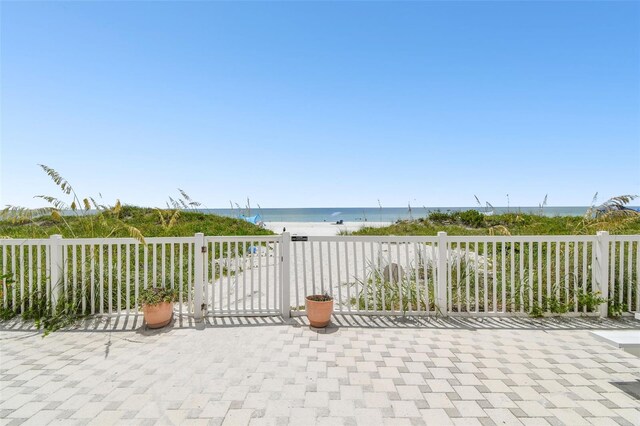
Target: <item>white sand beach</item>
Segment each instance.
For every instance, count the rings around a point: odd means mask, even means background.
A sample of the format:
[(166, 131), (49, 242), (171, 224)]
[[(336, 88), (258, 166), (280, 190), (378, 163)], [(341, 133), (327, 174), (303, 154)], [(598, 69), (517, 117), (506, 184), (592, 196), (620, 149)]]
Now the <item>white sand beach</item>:
[(382, 227), (390, 225), (392, 222), (348, 222), (338, 225), (334, 222), (265, 222), (266, 228), (278, 234), (282, 233), (284, 228), (293, 235), (324, 236), (328, 236), (337, 235), (341, 232), (353, 232), (365, 227)]

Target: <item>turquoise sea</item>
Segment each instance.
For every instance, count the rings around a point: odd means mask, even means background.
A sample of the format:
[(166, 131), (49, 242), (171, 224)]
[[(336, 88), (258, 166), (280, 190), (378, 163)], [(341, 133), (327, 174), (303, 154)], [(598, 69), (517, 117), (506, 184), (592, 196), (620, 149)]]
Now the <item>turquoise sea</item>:
[(546, 207), (542, 209), (538, 207), (495, 207), (491, 209), (468, 207), (450, 207), (412, 208), (411, 212), (407, 207), (401, 208), (355, 208), (351, 207), (315, 208), (256, 208), (249, 211), (245, 209), (202, 209), (203, 212), (233, 217), (237, 217), (242, 214), (249, 216), (260, 214), (263, 222), (334, 222), (338, 220), (351, 221), (392, 222), (405, 219), (424, 217), (430, 212), (434, 211), (449, 212), (476, 209), (482, 211), (492, 211), (496, 214), (511, 212), (517, 212), (539, 214), (547, 216), (580, 216), (585, 214), (589, 207), (584, 206), (570, 206), (568, 207)]

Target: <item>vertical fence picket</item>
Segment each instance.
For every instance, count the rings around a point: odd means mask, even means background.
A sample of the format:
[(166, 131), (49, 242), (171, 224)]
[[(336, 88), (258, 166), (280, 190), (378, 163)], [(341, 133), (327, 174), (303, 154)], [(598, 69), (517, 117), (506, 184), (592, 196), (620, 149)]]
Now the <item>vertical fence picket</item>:
[[(396, 241), (395, 245), (396, 251), (396, 262), (397, 268), (395, 268), (397, 272), (397, 279), (395, 276), (393, 280), (397, 280), (397, 285), (399, 302), (398, 303), (398, 308), (400, 312), (404, 312), (403, 296), (402, 277), (402, 269), (400, 255), (400, 243)], [(390, 267), (390, 275), (393, 276), (395, 269)]]
[[(350, 271), (349, 264), (349, 257), (348, 248), (345, 243), (344, 251), (345, 253), (345, 267), (347, 287), (346, 287), (348, 302), (347, 307), (348, 305), (348, 311), (351, 311), (351, 292), (349, 282)], [(340, 283), (337, 284), (340, 285)]]
[[(392, 289), (394, 285), (393, 269), (392, 266), (392, 256), (391, 243), (387, 241), (387, 265), (389, 273), (388, 274), (389, 285)], [(385, 291), (382, 291), (382, 297), (383, 309), (387, 311), (387, 306), (385, 302)], [(393, 300), (389, 300), (389, 310), (394, 313), (395, 311), (393, 304)], [(384, 275), (384, 269), (383, 272), (383, 280), (388, 279)]]
[(81, 302), (81, 311), (84, 315), (86, 312), (86, 300), (87, 294), (86, 290), (87, 288), (86, 265), (86, 258), (85, 245), (83, 244), (79, 247), (81, 247)]
[(128, 316), (130, 314), (131, 304), (131, 271), (130, 264), (131, 266), (130, 248), (130, 244), (125, 244), (125, 264), (126, 262), (125, 271), (125, 309)]
[[(361, 290), (364, 296), (364, 307), (365, 311), (369, 311), (369, 288), (367, 274), (367, 269), (366, 262), (367, 264), (366, 249), (365, 242), (363, 241), (361, 242), (362, 264), (362, 288)], [(360, 308), (360, 305), (357, 306)]]
[(447, 312), (453, 312), (453, 296), (452, 292), (453, 282), (453, 263), (451, 260), (453, 259), (452, 252), (453, 243), (447, 240), (446, 245), (446, 251), (447, 259), (446, 263), (447, 273), (447, 287), (446, 291), (447, 297)]
[[(328, 275), (328, 283), (329, 287), (328, 294), (334, 297), (333, 278), (332, 263), (333, 265), (332, 257), (331, 242), (327, 241), (327, 253)], [(340, 261), (339, 259), (337, 243), (336, 244), (336, 262), (338, 266)], [(338, 271), (338, 278), (337, 285), (339, 285), (340, 279), (340, 274)]]
[[(582, 287), (584, 292), (587, 292), (587, 265), (588, 261), (587, 259), (588, 251), (588, 247), (589, 247), (587, 242), (582, 243), (582, 277), (583, 275)], [(586, 313), (587, 309), (586, 305), (582, 311)]]
[(516, 312), (516, 252), (516, 245), (515, 241), (511, 241), (511, 243), (509, 246), (509, 250), (510, 254), (509, 258), (509, 262), (511, 266), (511, 312)]
[(250, 307), (252, 312), (256, 311), (255, 310), (254, 301), (255, 297), (254, 286), (254, 281), (255, 259), (254, 251), (256, 242), (252, 241), (250, 243), (250, 258), (251, 264), (250, 269), (251, 267), (250, 280), (251, 295)]
[[(362, 282), (359, 281), (358, 272), (359, 269), (358, 266), (357, 244), (354, 240), (352, 243), (354, 270), (353, 276), (354, 280), (354, 291), (355, 299), (357, 304), (355, 310), (359, 310), (360, 297), (360, 293), (362, 290), (358, 284)], [(347, 276), (347, 286), (350, 286), (349, 279)], [(349, 245), (345, 241), (345, 246)], [(351, 300), (350, 298), (349, 304)]]
[(122, 292), (122, 268), (121, 255), (122, 257), (121, 248), (121, 244), (117, 244), (116, 249), (116, 253), (117, 261), (116, 259), (117, 281), (117, 313), (121, 312), (122, 308), (121, 306)]
[[(409, 247), (409, 243), (404, 243), (405, 264), (404, 285), (406, 289), (406, 307), (402, 312), (413, 312), (413, 302), (414, 296), (412, 295), (410, 277), (411, 265), (410, 267)], [(417, 281), (416, 284), (417, 287)]]
[[(317, 294), (316, 287), (315, 259), (314, 248), (315, 244), (312, 240), (309, 245), (310, 251), (310, 270), (311, 280), (312, 294)], [(304, 245), (303, 248), (305, 247)]]
[[(470, 274), (469, 253), (470, 247), (469, 249), (470, 242), (467, 241), (465, 244), (465, 252), (464, 250), (465, 262), (464, 260), (466, 273), (465, 274), (465, 290), (466, 308), (467, 312), (471, 312), (471, 308), (470, 301), (471, 297), (470, 292)], [(513, 272), (513, 267), (512, 270)]]
[(247, 242), (243, 240), (242, 247), (242, 268), (241, 266), (242, 274), (242, 301), (243, 311), (247, 312), (247, 307), (246, 303), (247, 299), (246, 274), (247, 276), (246, 269), (246, 262), (247, 246)]
[(488, 246), (487, 242), (484, 242), (483, 247), (483, 286), (484, 294), (483, 292), (484, 303), (483, 312), (488, 312)]
[(148, 273), (149, 257), (149, 253), (148, 246), (146, 243), (143, 248), (143, 273), (144, 275), (143, 279), (144, 283), (144, 289), (148, 288)]
[[(304, 303), (306, 310), (306, 297), (310, 294), (307, 287), (308, 280), (307, 279), (307, 261), (306, 250), (307, 244), (302, 244), (302, 278), (304, 290), (303, 298), (302, 302)], [(311, 246), (312, 248), (312, 244), (311, 242)], [(312, 274), (313, 276), (313, 271)]]
[[(175, 262), (174, 255), (175, 257), (174, 248), (174, 243), (169, 243), (169, 248), (170, 248), (169, 252), (170, 266), (170, 286), (172, 290), (175, 289)], [(207, 275), (208, 262), (206, 258), (208, 257), (208, 249), (205, 255), (204, 267), (205, 269), (205, 278)], [(208, 300), (207, 296), (207, 292), (208, 286), (205, 285), (204, 300)]]
[(159, 253), (161, 265), (160, 263), (160, 275), (159, 286), (162, 288), (166, 288), (166, 244), (162, 243), (160, 245), (160, 253)]
[(491, 260), (492, 266), (492, 312), (498, 312), (497, 305), (497, 295), (498, 291), (497, 286), (497, 266), (496, 249), (496, 245), (495, 241), (491, 243), (492, 249), (492, 256)]
[(320, 276), (320, 285), (321, 293), (324, 294), (325, 292), (324, 269), (323, 253), (322, 246), (322, 241), (320, 241), (318, 245), (319, 258)]
[(20, 280), (19, 278), (20, 284), (20, 305), (23, 313), (25, 310), (25, 284), (24, 261), (24, 246), (20, 245), (22, 246), (18, 246), (18, 250), (20, 262), (19, 263), (20, 270), (19, 274)]
[(547, 276), (547, 280), (546, 297), (549, 298), (552, 296), (552, 265), (551, 260), (552, 246), (552, 242), (547, 242), (546, 264)]
[(193, 304), (193, 299), (192, 282), (194, 284), (193, 275), (194, 248), (195, 244), (190, 242), (187, 245), (187, 292), (187, 298), (189, 310), (191, 313), (195, 312), (197, 308)]
[(577, 280), (578, 276), (579, 243), (577, 241), (573, 243), (573, 274), (572, 276), (574, 300), (574, 312), (577, 313), (579, 308), (578, 297), (578, 284)]
[[(139, 274), (140, 252), (140, 246), (137, 241), (134, 245), (134, 263), (135, 261), (134, 270), (134, 292), (133, 309), (137, 310), (139, 302), (139, 289), (140, 283)], [(179, 305), (181, 310), (182, 302), (182, 296), (183, 295), (179, 294)], [(180, 314), (182, 313), (180, 310)]]
[(274, 242), (274, 254), (273, 258), (274, 260), (273, 283), (274, 290), (273, 307), (269, 310), (274, 311), (280, 310), (284, 307), (280, 305), (281, 301), (281, 294), (282, 286), (278, 283), (283, 283), (280, 279), (279, 272), (281, 268), (282, 264), (281, 259), (281, 244), (278, 242)]
[(528, 310), (530, 311), (533, 306), (534, 294), (534, 281), (533, 258), (534, 254), (533, 249), (533, 245), (530, 241), (527, 246), (528, 246), (528, 268), (529, 298)]
[[(179, 305), (179, 313), (182, 317), (183, 313), (183, 309), (184, 301), (183, 297), (184, 279), (184, 244), (180, 242), (179, 247), (179, 266), (180, 264), (179, 280), (178, 297), (180, 302)], [(137, 289), (139, 285), (137, 278), (136, 280), (137, 284), (136, 285), (136, 300), (138, 297)], [(136, 254), (138, 254), (139, 250), (136, 250)], [(136, 270), (136, 276), (137, 274), (137, 268)]]
[(475, 295), (474, 293), (475, 305), (475, 313), (480, 313), (480, 307), (479, 276), (480, 265), (479, 262), (480, 257), (479, 252), (479, 242), (474, 240), (474, 287)]
[(636, 245), (636, 312), (640, 313), (640, 240), (637, 240)]
[[(99, 306), (100, 314), (104, 314), (104, 265), (104, 255), (105, 245), (100, 244), (98, 245), (99, 251), (99, 275), (100, 279), (99, 285), (100, 283), (99, 300)], [(108, 245), (105, 246), (108, 247)]]
[[(371, 288), (373, 295), (373, 309), (374, 311), (378, 310), (378, 306), (384, 306), (378, 304), (378, 292), (375, 285), (377, 280), (379, 279), (378, 273), (381, 266), (382, 248), (382, 243), (378, 241), (378, 251), (376, 256), (373, 240), (370, 244), (371, 252), (371, 278), (372, 284)], [(375, 257), (379, 258), (376, 264)], [(382, 308), (379, 309), (382, 310)]]
[(43, 278), (42, 274), (43, 270), (42, 260), (43, 256), (46, 256), (46, 251), (45, 246), (41, 245), (36, 245), (37, 265), (37, 292), (39, 297), (42, 297), (42, 282)]
[(537, 303), (539, 307), (542, 307), (543, 280), (542, 271), (542, 261), (543, 255), (542, 244), (539, 242), (537, 242), (537, 251), (538, 255), (537, 270), (538, 279), (537, 280), (538, 288)]
[[(614, 261), (610, 261), (609, 264), (608, 287), (608, 295), (614, 302), (616, 294), (614, 285), (615, 281), (616, 270), (616, 266)], [(615, 259), (616, 249), (616, 244), (615, 240), (611, 240), (608, 246), (607, 250), (609, 251), (608, 256), (608, 260)]]
[(77, 288), (78, 284), (77, 275), (77, 252), (75, 244), (71, 246), (72, 257), (71, 255), (71, 262), (70, 266), (72, 279), (72, 303), (75, 308), (77, 301)]
[(501, 312), (506, 313), (507, 300), (506, 299), (506, 258), (505, 260), (506, 254), (506, 244), (504, 241), (501, 245), (501, 291), (502, 289), (501, 296)]
[[(619, 241), (619, 250), (617, 253), (620, 255), (613, 258), (620, 258), (619, 268), (619, 272), (618, 283), (617, 289), (619, 294), (619, 300), (620, 304), (624, 304), (624, 241)], [(615, 241), (614, 243), (614, 251), (615, 249)], [(615, 281), (615, 277), (611, 278)]]
[(569, 255), (570, 255), (569, 243), (565, 241), (564, 248), (564, 274), (562, 277), (562, 282), (564, 282), (564, 294), (565, 298), (564, 302), (567, 303), (569, 302), (569, 265), (570, 259)]
[[(7, 283), (8, 279), (3, 277), (2, 281), (3, 291), (3, 305), (4, 309), (8, 309), (9, 305), (8, 294), (8, 287)], [(4, 245), (1, 246), (2, 252), (2, 273), (5, 274), (7, 273), (7, 257), (8, 259), (7, 252), (8, 246)]]
[(239, 288), (239, 280), (238, 282), (240, 272), (239, 263), (239, 243), (237, 240), (234, 245), (235, 252), (234, 261), (234, 296), (235, 294), (234, 301), (234, 310), (239, 311), (239, 298), (240, 293)]
[(95, 264), (96, 250), (95, 245), (91, 244), (90, 246), (91, 250), (90, 261), (90, 271), (91, 275), (90, 286), (90, 311), (92, 315), (95, 314), (95, 296), (96, 298), (95, 289)]
[[(219, 240), (218, 245), (218, 265), (219, 277), (217, 283), (218, 283), (219, 301), (219, 312), (223, 312), (223, 290), (224, 284), (223, 286), (224, 275), (225, 273), (223, 264), (224, 242)], [(259, 289), (259, 294), (261, 294), (261, 286)], [(261, 285), (261, 281), (259, 278), (259, 285)], [(259, 255), (261, 260), (261, 252)], [(258, 271), (260, 272), (261, 267)]]
[(113, 247), (111, 244), (107, 244), (108, 250), (108, 281), (108, 313), (111, 314), (113, 313), (113, 254)]
[(155, 244), (152, 244), (152, 272), (151, 283), (153, 288), (157, 288), (157, 256), (158, 258), (157, 249), (157, 244), (153, 243)]
[[(231, 308), (231, 268), (230, 270), (231, 264), (231, 242), (227, 241), (226, 246), (226, 258), (225, 262), (226, 270), (226, 311), (228, 312)], [(268, 281), (267, 279), (267, 301), (268, 299)], [(267, 262), (267, 268), (268, 266), (268, 256), (266, 260)]]
[(413, 242), (414, 263), (413, 274), (414, 274), (416, 282), (415, 281), (416, 293), (415, 297), (416, 303), (415, 310), (419, 315), (422, 310), (421, 288), (420, 271), (420, 267), (419, 246), (417, 242)]
[[(632, 297), (633, 281), (632, 282), (633, 275), (633, 271), (632, 267), (633, 263), (632, 254), (633, 250), (633, 242), (629, 240), (628, 245), (628, 259), (627, 263), (628, 273), (627, 278), (628, 276), (627, 285), (627, 299), (629, 310), (633, 310), (633, 301)], [(625, 253), (621, 253), (621, 257), (623, 257)]]
[(31, 307), (33, 303), (33, 266), (34, 268), (33, 261), (33, 246), (27, 245), (26, 247), (28, 251), (28, 261), (27, 259), (28, 267), (28, 299)]

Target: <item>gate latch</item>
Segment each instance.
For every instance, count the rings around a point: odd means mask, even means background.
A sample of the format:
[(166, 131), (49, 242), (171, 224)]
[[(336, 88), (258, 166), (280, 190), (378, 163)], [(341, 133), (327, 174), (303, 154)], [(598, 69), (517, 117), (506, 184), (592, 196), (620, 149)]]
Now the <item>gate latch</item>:
[(306, 236), (291, 236), (291, 240), (292, 242), (299, 241), (308, 241), (308, 237)]
[(201, 249), (201, 253), (207, 253), (207, 248), (206, 246), (202, 246)]

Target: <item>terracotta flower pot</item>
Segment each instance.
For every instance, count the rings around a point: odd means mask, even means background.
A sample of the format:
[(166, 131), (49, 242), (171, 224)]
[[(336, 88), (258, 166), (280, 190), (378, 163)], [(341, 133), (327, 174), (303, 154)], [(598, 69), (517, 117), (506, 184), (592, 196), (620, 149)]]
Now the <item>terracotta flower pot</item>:
[(326, 327), (330, 323), (331, 317), (333, 310), (333, 299), (328, 301), (318, 301), (310, 300), (308, 296), (306, 299), (306, 310), (307, 316), (312, 327), (321, 328)]
[(163, 302), (156, 305), (143, 305), (144, 320), (149, 328), (160, 328), (166, 326), (171, 321), (173, 313), (173, 302)]

